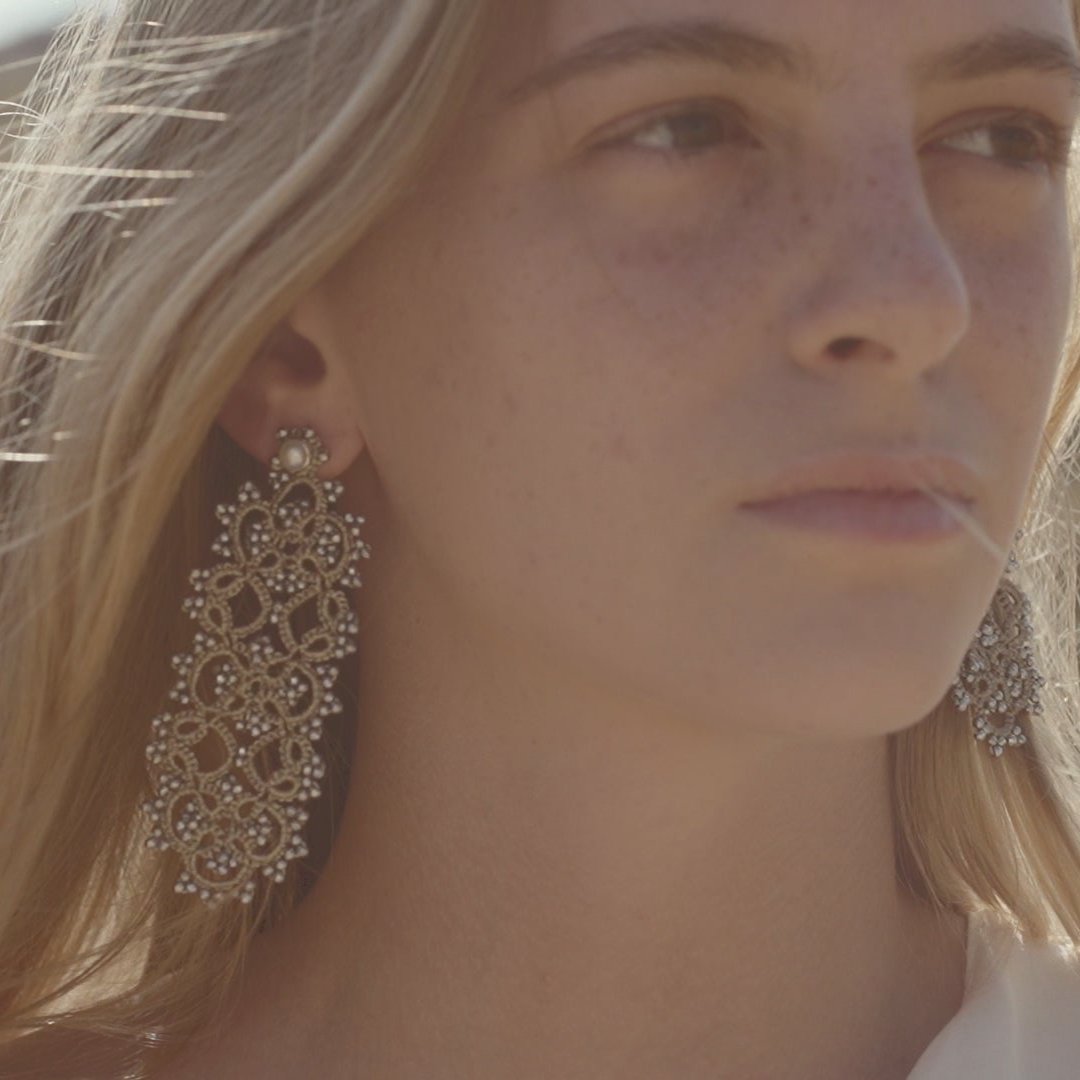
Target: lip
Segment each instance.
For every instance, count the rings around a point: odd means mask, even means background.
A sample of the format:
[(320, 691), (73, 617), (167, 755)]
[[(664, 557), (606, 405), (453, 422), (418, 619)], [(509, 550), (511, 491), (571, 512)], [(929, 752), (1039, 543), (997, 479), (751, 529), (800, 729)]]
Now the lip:
[[(921, 492), (920, 485), (950, 499), (970, 505), (976, 502), (983, 486), (978, 472), (954, 454), (937, 452), (874, 453), (845, 451), (801, 460), (768, 479), (740, 506), (754, 507), (816, 492), (847, 492), (907, 494)], [(925, 502), (933, 502), (932, 497), (923, 495)]]
[[(780, 526), (851, 536), (863, 541), (892, 542), (929, 542), (961, 535), (965, 531), (957, 517), (930, 496), (919, 492), (817, 490), (747, 505), (743, 508)], [(942, 501), (955, 502), (952, 498), (946, 497)]]

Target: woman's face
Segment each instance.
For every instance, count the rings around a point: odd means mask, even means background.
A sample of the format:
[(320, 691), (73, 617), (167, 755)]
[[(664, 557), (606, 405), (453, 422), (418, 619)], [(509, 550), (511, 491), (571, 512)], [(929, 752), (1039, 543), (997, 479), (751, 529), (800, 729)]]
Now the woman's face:
[[(829, 450), (923, 449), (950, 451), (974, 464), (983, 481), (973, 515), (1006, 550), (1020, 521), (1073, 300), (1063, 168), (1043, 160), (1051, 144), (1039, 123), (1072, 124), (1071, 80), (1051, 71), (1006, 70), (975, 79), (921, 83), (920, 59), (998, 30), (1018, 28), (1075, 42), (1067, 0), (551, 0), (536, 10), (504, 4), (480, 78), (440, 155), (394, 214), (324, 282), (321, 311), (352, 374), (379, 505), (358, 497), (358, 512), (380, 517), (383, 540), (366, 569), (410, 552), (443, 587), (462, 633), (484, 632), (553, 679), (581, 679), (624, 702), (702, 717), (732, 734), (877, 735), (916, 723), (947, 691), (1003, 570), (969, 535), (928, 544), (889, 543), (775, 526), (739, 506), (781, 468)], [(778, 63), (750, 72), (723, 63), (772, 55), (724, 38), (733, 27), (798, 48), (821, 71), (819, 86), (787, 77)]]

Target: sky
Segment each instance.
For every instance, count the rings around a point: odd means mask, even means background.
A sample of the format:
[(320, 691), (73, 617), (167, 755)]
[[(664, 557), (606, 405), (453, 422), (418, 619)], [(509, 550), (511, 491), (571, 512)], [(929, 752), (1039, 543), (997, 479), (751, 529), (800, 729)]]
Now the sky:
[(0, 0), (0, 47), (8, 44), (12, 41), (60, 22), (70, 14), (79, 4), (96, 3), (106, 4), (116, 0)]
[(5, 45), (18, 38), (44, 28), (63, 19), (74, 7), (74, 0), (0, 0), (0, 44)]

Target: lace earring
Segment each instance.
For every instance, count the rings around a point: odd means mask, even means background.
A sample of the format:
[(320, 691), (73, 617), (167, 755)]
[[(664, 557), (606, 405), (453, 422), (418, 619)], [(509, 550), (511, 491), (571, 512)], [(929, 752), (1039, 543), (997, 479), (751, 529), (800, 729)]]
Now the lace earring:
[[(175, 850), (183, 864), (174, 890), (196, 895), (211, 906), (231, 897), (248, 904), (255, 895), (258, 874), (283, 882), (288, 861), (308, 854), (300, 831), (309, 817), (302, 804), (318, 796), (325, 763), (314, 748), (326, 717), (343, 709), (332, 690), (338, 671), (331, 661), (355, 652), (359, 623), (338, 585), (360, 587), (356, 560), (370, 557), (370, 548), (360, 540), (358, 526), (366, 519), (332, 509), (344, 487), (339, 481), (319, 481), (315, 471), (329, 456), (311, 427), (278, 429), (279, 449), (270, 464), (271, 497), (264, 500), (255, 484), (243, 483), (236, 504), (218, 504), (215, 514), (226, 527), (211, 547), (224, 560), (212, 569), (195, 569), (189, 577), (196, 591), (181, 607), (199, 625), (191, 652), (171, 657), (179, 678), (169, 695), (181, 707), (154, 717), (146, 753), (154, 795), (142, 805), (151, 823), (148, 847)], [(240, 625), (232, 603), (238, 599), (255, 610), (254, 617)], [(301, 633), (296, 616), (314, 611), (315, 627)]]
[[(973, 712), (974, 739), (986, 742), (991, 755), (1000, 756), (1006, 747), (1024, 744), (1028, 741), (1018, 721), (1021, 714), (1041, 715), (1043, 710), (1038, 691), (1046, 682), (1035, 665), (1030, 600), (1017, 583), (1003, 575), (990, 607), (965, 657), (959, 674), (952, 686), (953, 701), (961, 711)], [(1018, 567), (1015, 551), (1010, 552), (1005, 576)], [(1021, 529), (1016, 534), (1016, 542), (1024, 535)]]

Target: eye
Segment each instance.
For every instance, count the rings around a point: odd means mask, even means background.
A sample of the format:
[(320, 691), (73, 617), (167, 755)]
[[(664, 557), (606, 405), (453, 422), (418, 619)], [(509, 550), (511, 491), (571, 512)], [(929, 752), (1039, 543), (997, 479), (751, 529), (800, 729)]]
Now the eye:
[(618, 124), (601, 132), (599, 141), (593, 144), (595, 149), (637, 149), (656, 152), (677, 157), (699, 154), (737, 139), (744, 141), (746, 137), (745, 129), (740, 122), (741, 113), (736, 107), (713, 102), (691, 102), (636, 118), (632, 122)]
[[(1072, 129), (1037, 113), (1020, 110), (995, 117), (944, 138), (941, 142), (966, 142), (990, 151), (989, 156), (995, 157), (1008, 167), (1031, 170), (1047, 168), (1055, 170), (1067, 165), (1071, 151)], [(999, 148), (1004, 154), (994, 153)]]
[[(684, 103), (605, 129), (593, 149), (627, 149), (658, 153), (675, 159), (701, 154), (728, 144), (754, 142), (747, 129), (745, 113), (730, 102), (703, 101)], [(984, 155), (997, 159), (1007, 167), (1032, 171), (1057, 170), (1067, 165), (1071, 151), (1073, 129), (1038, 113), (1022, 110), (1011, 110), (939, 140), (948, 143), (966, 142), (988, 152)]]

